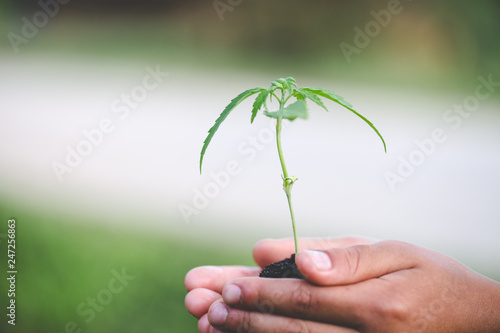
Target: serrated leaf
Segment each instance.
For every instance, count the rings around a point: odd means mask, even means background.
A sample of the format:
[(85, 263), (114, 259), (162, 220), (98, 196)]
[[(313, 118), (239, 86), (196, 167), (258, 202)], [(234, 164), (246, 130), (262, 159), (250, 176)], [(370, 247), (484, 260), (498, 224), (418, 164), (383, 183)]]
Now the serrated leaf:
[(300, 93), (305, 97), (309, 99), (327, 111), (329, 111), (328, 110), (320, 98), (313, 92), (312, 92), (310, 88), (299, 88), (298, 91)]
[(276, 89), (284, 89), (283, 82), (284, 79), (277, 79), (271, 83), (271, 89), (269, 90), (274, 91)]
[(257, 97), (254, 102), (252, 112), (251, 118), (251, 122), (252, 124), (258, 112), (261, 108), (262, 106), (265, 102), (269, 94), (269, 90), (265, 89), (263, 89), (259, 95)]
[(343, 97), (338, 95), (331, 91), (326, 90), (321, 88), (316, 89), (312, 88), (301, 88), (302, 90), (309, 91), (315, 94), (329, 99), (332, 100), (345, 107), (353, 107), (353, 105), (346, 101)]
[(264, 114), (269, 117), (277, 119), (280, 118), (291, 120), (295, 120), (297, 118), (308, 119), (307, 104), (304, 99), (300, 99), (295, 102), (282, 109), (273, 112), (269, 112), (265, 111)]
[(294, 78), (292, 77), (287, 77), (287, 78), (283, 80), (286, 82), (285, 85), (286, 89), (290, 95), (293, 93), (294, 88), (297, 88), (296, 82)]
[(381, 140), (383, 144), (385, 153), (387, 152), (386, 145), (385, 141), (382, 136), (377, 129), (369, 120), (353, 109), (353, 106), (341, 97), (330, 91), (324, 89), (302, 88), (303, 90), (307, 90), (315, 94), (320, 96), (331, 100), (343, 106), (355, 114), (363, 120), (374, 130)]
[(296, 82), (294, 78), (292, 77), (288, 77), (286, 78), (280, 78), (272, 82), (271, 85), (270, 92), (272, 92), (278, 89), (282, 90), (283, 92), (286, 91), (290, 94), (292, 94), (294, 88), (297, 88)]
[(292, 77), (287, 77), (286, 79), (289, 84), (293, 87), (297, 88), (296, 80)]
[(243, 92), (233, 99), (231, 101), (226, 107), (217, 119), (214, 125), (209, 129), (208, 133), (209, 133), (205, 140), (201, 151), (200, 162), (200, 174), (202, 169), (203, 158), (207, 148), (215, 133), (218, 129), (220, 125), (226, 118), (232, 110), (244, 100), (249, 97), (264, 90), (264, 88), (253, 88)]
[(292, 96), (296, 98), (298, 100), (305, 100), (306, 98), (306, 97), (300, 90), (300, 89), (298, 90), (294, 90)]

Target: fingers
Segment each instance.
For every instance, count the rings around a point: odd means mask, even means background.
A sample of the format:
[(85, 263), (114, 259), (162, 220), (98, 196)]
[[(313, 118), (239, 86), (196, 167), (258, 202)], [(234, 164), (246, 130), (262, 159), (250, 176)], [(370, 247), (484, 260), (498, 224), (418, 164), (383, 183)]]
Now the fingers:
[[(289, 257), (295, 251), (294, 246), (294, 242), (292, 238), (287, 238), (278, 240), (270, 239), (262, 240), (255, 245), (253, 251), (253, 256), (255, 261), (260, 267), (264, 267), (272, 263)], [(371, 244), (377, 241), (374, 239), (351, 236), (350, 237), (328, 238), (303, 238), (299, 239), (299, 248), (302, 250), (308, 249), (315, 250), (320, 250), (332, 248), (341, 248), (364, 244)]]
[(209, 322), (208, 320), (208, 316), (209, 315), (205, 314), (199, 319), (198, 324), (198, 329), (199, 333), (210, 333), (210, 328), (212, 327)]
[(413, 268), (417, 265), (421, 256), (420, 248), (405, 243), (394, 241), (386, 241), (368, 245), (358, 245), (345, 248), (332, 248), (327, 250), (317, 251), (301, 251), (296, 256), (296, 264), (300, 271), (308, 281), (320, 285), (342, 285), (355, 283), (373, 278), (377, 278), (387, 274), (401, 270)]
[(240, 277), (258, 276), (260, 269), (256, 268), (241, 266), (200, 266), (202, 267), (197, 267), (189, 271), (186, 275), (184, 282), (185, 288), (189, 291), (199, 288), (209, 289), (216, 292), (221, 293), (224, 286), (227, 282)]
[(372, 294), (374, 286), (373, 280), (352, 286), (345, 286), (325, 287), (312, 285), (303, 280), (289, 279), (242, 278), (233, 281), (225, 287), (222, 293), (223, 300), (226, 305), (243, 310), (250, 311), (268, 313), (294, 318), (326, 323), (350, 327), (358, 327), (363, 321), (363, 316), (367, 307), (366, 299)]
[(257, 311), (261, 307), (273, 308), (273, 313), (288, 317), (310, 320), (350, 327), (360, 327), (369, 311), (369, 306), (374, 300), (369, 296), (375, 294), (384, 295), (397, 292), (397, 288), (388, 289), (390, 277), (399, 271), (408, 270), (417, 266), (422, 255), (420, 248), (404, 243), (392, 241), (387, 241), (368, 245), (357, 245), (345, 248), (336, 248), (320, 251), (301, 251), (296, 258), (297, 265), (308, 281), (319, 285), (312, 285), (305, 281), (290, 279), (268, 279), (248, 278), (236, 279), (227, 285), (222, 292), (223, 302), (230, 306), (245, 310)]
[(220, 267), (212, 266), (204, 266), (195, 268), (188, 272), (185, 279), (185, 287), (190, 292), (186, 295), (185, 302), (186, 308), (194, 317), (199, 318), (198, 325), (198, 329), (200, 333), (208, 333), (211, 327), (209, 323), (206, 315), (212, 303), (221, 298), (221, 294), (223, 287), (227, 282), (240, 277), (258, 276), (260, 269), (241, 266), (224, 266)]
[(212, 303), (221, 298), (221, 294), (208, 289), (202, 288), (196, 288), (191, 291), (186, 295), (185, 299), (185, 303), (187, 311), (197, 318), (201, 318), (205, 314), (207, 313)]
[(275, 315), (271, 312), (261, 311), (252, 312), (232, 308), (227, 306), (221, 301), (216, 301), (211, 307), (208, 314), (208, 319), (211, 325), (216, 328), (230, 333), (235, 332), (284, 333), (302, 333), (306, 332), (325, 333), (355, 333), (355, 330), (312, 321), (303, 320)]

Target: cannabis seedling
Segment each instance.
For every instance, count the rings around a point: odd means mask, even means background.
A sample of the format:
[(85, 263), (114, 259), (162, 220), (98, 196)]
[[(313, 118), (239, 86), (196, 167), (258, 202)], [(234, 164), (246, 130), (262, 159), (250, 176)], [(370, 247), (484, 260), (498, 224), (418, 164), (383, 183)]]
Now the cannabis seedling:
[[(202, 169), (203, 158), (207, 148), (216, 131), (232, 110), (244, 100), (253, 95), (258, 94), (253, 105), (251, 116), (251, 122), (252, 124), (258, 112), (264, 107), (264, 114), (268, 117), (276, 119), (276, 140), (279, 157), (283, 173), (282, 177), (283, 181), (283, 188), (286, 194), (289, 207), (293, 231), (295, 246), (295, 253), (298, 253), (298, 245), (294, 214), (291, 199), (291, 190), (297, 178), (293, 176), (289, 176), (282, 151), (281, 140), (282, 121), (285, 119), (292, 121), (297, 118), (308, 119), (308, 113), (306, 100), (310, 100), (318, 105), (322, 108), (328, 111), (326, 107), (320, 98), (321, 97), (334, 101), (352, 112), (366, 122), (376, 133), (381, 139), (386, 152), (386, 144), (383, 138), (377, 129), (370, 121), (353, 109), (352, 105), (346, 101), (340, 96), (330, 91), (320, 88), (315, 89), (306, 87), (298, 88), (294, 78), (289, 77), (285, 79), (281, 78), (271, 83), (270, 89), (267, 89), (258, 87), (244, 91), (236, 97), (227, 105), (214, 124), (210, 129), (202, 147), (200, 161), (200, 174)], [(276, 111), (268, 111), (267, 100), (271, 102), (274, 98), (279, 104), (279, 109)], [(295, 98), (295, 102), (287, 104), (292, 97)]]

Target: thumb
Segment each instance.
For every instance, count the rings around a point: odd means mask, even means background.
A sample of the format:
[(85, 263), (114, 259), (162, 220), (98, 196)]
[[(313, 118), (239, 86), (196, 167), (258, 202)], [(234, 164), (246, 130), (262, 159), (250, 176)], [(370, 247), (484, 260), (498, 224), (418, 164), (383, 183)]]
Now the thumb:
[[(294, 242), (293, 238), (286, 238), (284, 239), (267, 239), (259, 241), (254, 247), (253, 252), (253, 256), (255, 261), (260, 267), (264, 267), (289, 256), (294, 252)], [(343, 248), (356, 245), (376, 243), (376, 240), (370, 238), (354, 236), (346, 236), (348, 237), (325, 238), (299, 238), (299, 248), (304, 249), (318, 249)]]
[(320, 285), (342, 285), (356, 283), (370, 279), (379, 277), (394, 272), (415, 267), (418, 263), (419, 254), (418, 247), (406, 243), (395, 241), (384, 241), (368, 245), (358, 245), (345, 248), (332, 248), (327, 250), (315, 251), (305, 250), (298, 253), (295, 259), (296, 265), (307, 281)]

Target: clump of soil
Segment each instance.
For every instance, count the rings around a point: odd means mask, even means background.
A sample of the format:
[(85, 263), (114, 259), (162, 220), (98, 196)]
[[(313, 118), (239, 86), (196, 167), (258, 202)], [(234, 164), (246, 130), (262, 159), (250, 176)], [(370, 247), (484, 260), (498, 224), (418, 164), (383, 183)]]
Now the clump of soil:
[(295, 263), (295, 254), (292, 254), (291, 257), (271, 264), (265, 267), (259, 275), (260, 277), (269, 278), (288, 278), (305, 279), (298, 269)]

